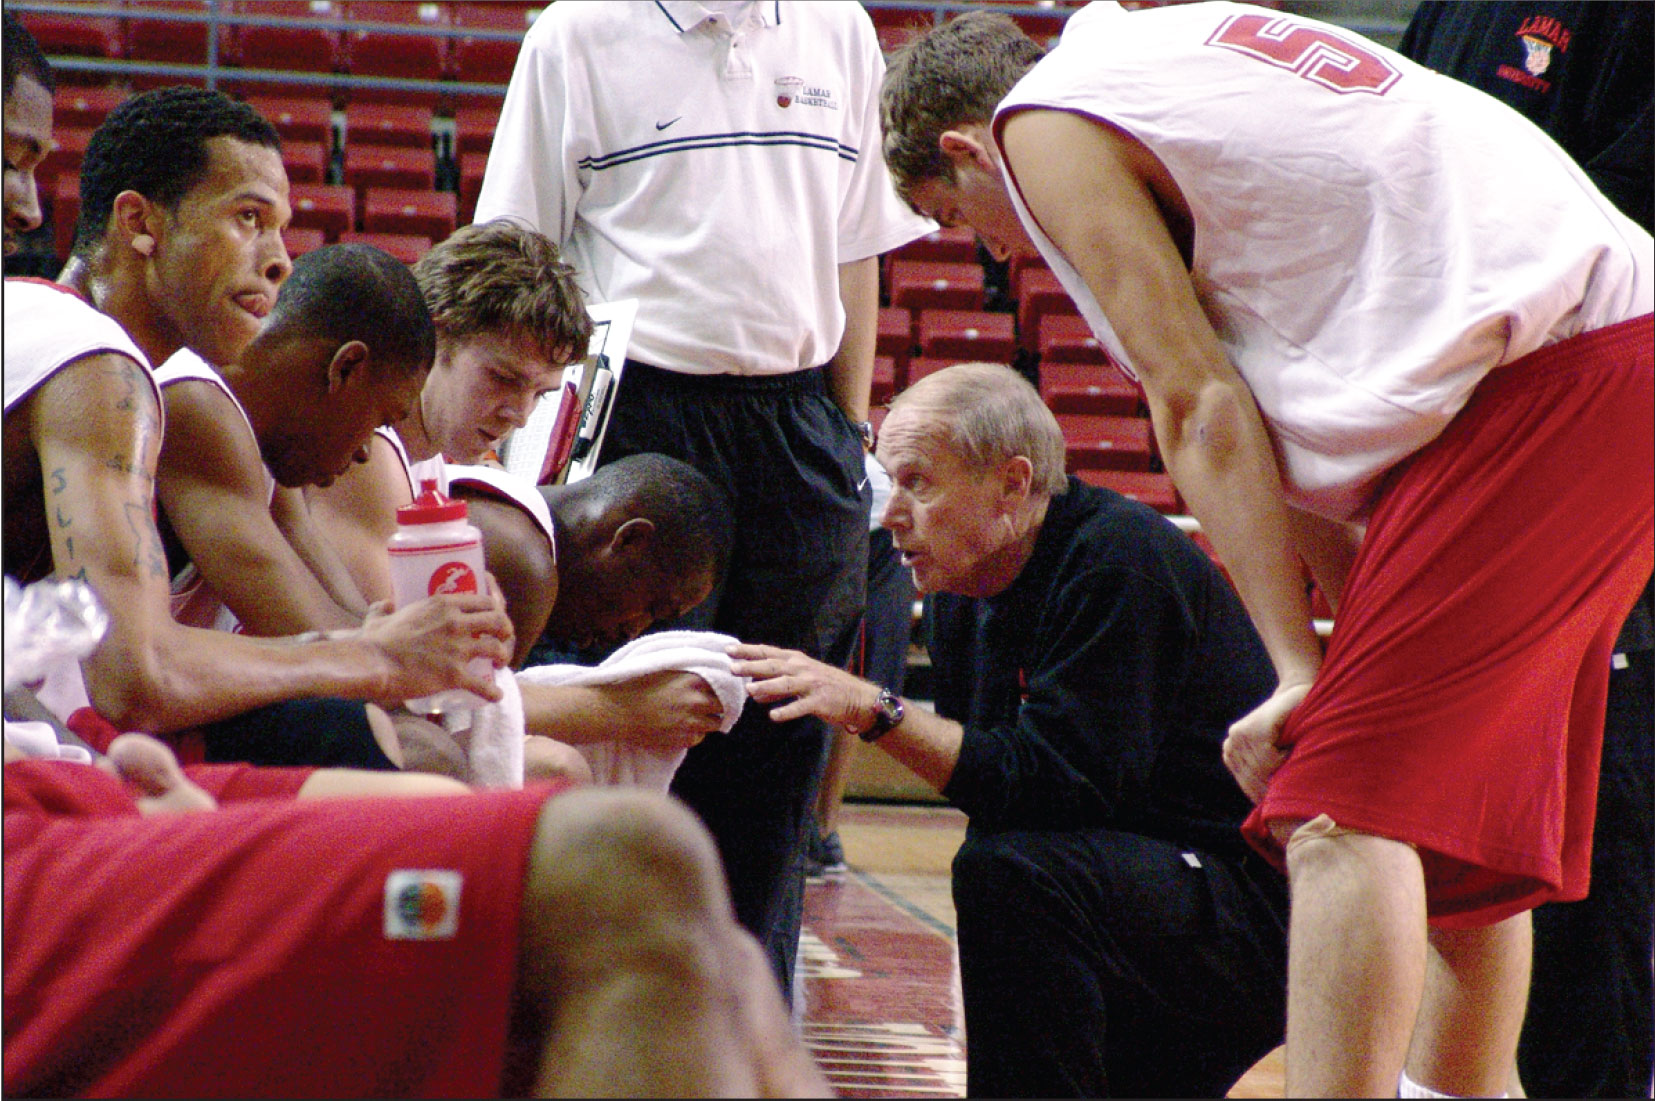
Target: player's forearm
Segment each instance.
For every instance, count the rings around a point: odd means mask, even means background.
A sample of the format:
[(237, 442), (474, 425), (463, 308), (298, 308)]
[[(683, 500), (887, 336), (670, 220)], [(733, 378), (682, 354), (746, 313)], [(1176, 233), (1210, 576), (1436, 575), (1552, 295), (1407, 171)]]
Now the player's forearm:
[(1294, 548), (1293, 530), (1269, 440), (1250, 394), (1238, 381), (1210, 381), (1182, 399), (1168, 402), (1151, 393), (1151, 409), (1163, 460), (1184, 498), (1228, 570), (1272, 660), (1281, 684), (1309, 683), (1321, 665), (1321, 648), (1312, 626), (1301, 566)]
[(838, 266), (839, 291), (846, 318), (844, 331), (838, 349), (826, 366), (830, 395), (850, 420), (857, 423), (867, 420), (878, 319), (878, 258), (870, 257)]
[(174, 625), (147, 642), (109, 638), (85, 663), (87, 690), (97, 710), (122, 729), (166, 733), (222, 719), (256, 708), (290, 699), (324, 697), (382, 700), (391, 681), (391, 665), (384, 652), (348, 631), (342, 638), (298, 642), (292, 639), (258, 639), (224, 632), (200, 630)]
[(278, 489), (272, 507), (272, 515), (290, 545), (314, 577), (325, 595), (338, 612), (339, 623), (317, 623), (318, 627), (334, 628), (359, 624), (367, 609), (368, 602), (338, 552), (322, 532), (310, 513), (305, 496), (301, 491), (283, 487)]
[(569, 745), (581, 745), (623, 738), (633, 719), (618, 705), (613, 694), (598, 686), (581, 686), (534, 684), (518, 678), (527, 733), (547, 736)]

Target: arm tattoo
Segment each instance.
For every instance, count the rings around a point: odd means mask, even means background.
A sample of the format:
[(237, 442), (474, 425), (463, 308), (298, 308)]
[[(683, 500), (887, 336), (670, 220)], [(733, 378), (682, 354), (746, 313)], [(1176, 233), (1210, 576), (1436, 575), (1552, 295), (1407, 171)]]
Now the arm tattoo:
[(147, 569), (150, 576), (166, 579), (169, 575), (165, 555), (147, 507), (139, 504), (128, 502), (123, 507), (125, 517), (134, 539), (134, 568), (138, 570)]

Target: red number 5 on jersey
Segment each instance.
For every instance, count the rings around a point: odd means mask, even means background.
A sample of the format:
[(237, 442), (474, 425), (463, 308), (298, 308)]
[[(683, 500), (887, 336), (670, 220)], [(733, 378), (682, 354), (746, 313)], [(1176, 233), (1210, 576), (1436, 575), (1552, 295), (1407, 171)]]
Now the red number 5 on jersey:
[(1398, 69), (1378, 55), (1353, 42), (1321, 28), (1303, 26), (1280, 18), (1246, 13), (1226, 20), (1208, 40), (1208, 44), (1224, 47), (1292, 71), (1304, 78), (1341, 93), (1356, 92), (1383, 94), (1401, 75)]

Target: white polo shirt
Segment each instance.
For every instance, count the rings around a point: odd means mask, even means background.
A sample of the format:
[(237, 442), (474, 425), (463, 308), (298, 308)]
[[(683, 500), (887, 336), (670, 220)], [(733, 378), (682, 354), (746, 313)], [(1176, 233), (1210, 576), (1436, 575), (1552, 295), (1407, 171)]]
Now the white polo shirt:
[[(1565, 152), (1522, 116), (1482, 93), (1342, 29), (1246, 5), (1214, 3), (1131, 11), (1099, 2), (1070, 17), (1058, 47), (1031, 70), (1000, 105), (997, 119), (1029, 106), (1077, 112), (1117, 125), (1153, 151), (1177, 182), (1195, 220), (1192, 277), (1200, 302), (1232, 362), (1250, 387), (1278, 448), (1286, 490), (1295, 505), (1336, 519), (1361, 518), (1384, 471), (1437, 437), (1488, 372), (1548, 344), (1650, 312), (1655, 299), (1650, 236), (1606, 200)], [(1100, 339), (1129, 370), (1134, 366), (1083, 280), (1031, 219), (1010, 179), (1011, 196), (1032, 236)]]
[(877, 99), (885, 64), (871, 23), (860, 3), (764, 0), (743, 4), (564, 0), (548, 6), (528, 33), (517, 61), (482, 185), (476, 220), (515, 215), (559, 242), (591, 301), (641, 300), (628, 354), (659, 367), (688, 373), (781, 374), (821, 365), (835, 353), (845, 324), (837, 283), (837, 265), (886, 253), (933, 228), (897, 198), (882, 161)]

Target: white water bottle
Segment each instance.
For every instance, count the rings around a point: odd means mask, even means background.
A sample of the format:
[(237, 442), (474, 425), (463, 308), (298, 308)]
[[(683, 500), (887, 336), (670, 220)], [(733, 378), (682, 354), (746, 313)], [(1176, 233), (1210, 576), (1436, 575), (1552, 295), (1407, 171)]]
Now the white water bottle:
[[(466, 502), (450, 499), (440, 492), (434, 479), (422, 481), (421, 492), (411, 504), (397, 509), (397, 528), (388, 545), (395, 603), (399, 610), (427, 597), (447, 593), (479, 592), (483, 589), (485, 568), (481, 530), (469, 523)], [(406, 707), (415, 714), (444, 716), (445, 724), (458, 729), (466, 725), (465, 716), (488, 701), (464, 689), (454, 689), (404, 702)], [(473, 674), (480, 677), (492, 677), (492, 663), (486, 658), (474, 658), (468, 665)]]

